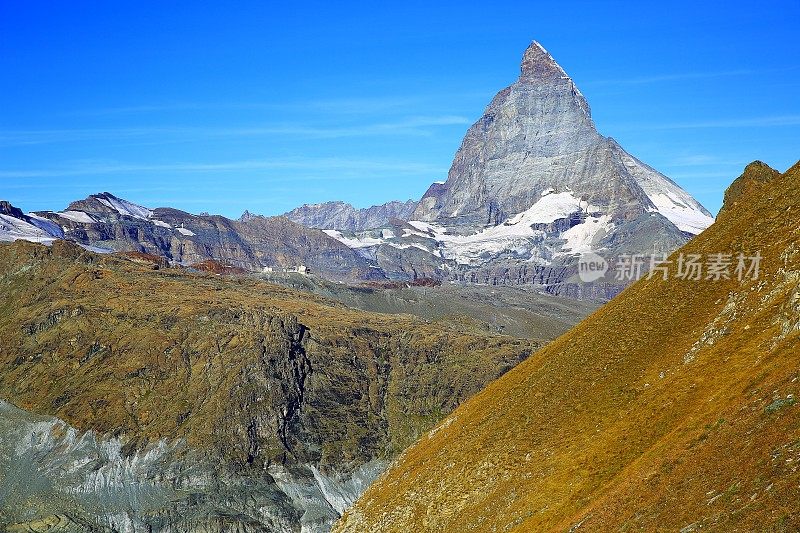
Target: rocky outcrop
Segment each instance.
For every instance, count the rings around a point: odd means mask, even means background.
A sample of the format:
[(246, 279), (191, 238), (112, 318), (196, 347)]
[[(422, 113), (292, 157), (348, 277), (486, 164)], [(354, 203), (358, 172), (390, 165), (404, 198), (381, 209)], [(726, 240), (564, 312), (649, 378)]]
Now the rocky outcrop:
[(724, 195), (723, 210), (727, 210), (735, 208), (740, 197), (744, 194), (751, 188), (757, 187), (761, 184), (765, 185), (781, 175), (778, 171), (761, 161), (754, 161), (745, 167), (744, 172), (726, 190)]
[[(0, 529), (15, 523), (27, 527), (63, 515), (85, 528), (113, 527), (123, 531), (324, 531), (397, 453), (460, 403), (529, 355), (541, 343), (494, 335), (467, 334), (404, 315), (379, 315), (353, 310), (326, 299), (243, 277), (219, 277), (146, 262), (138, 256), (93, 253), (63, 239), (48, 247), (21, 241), (0, 246), (0, 383), (2, 398), (28, 413), (0, 409), (0, 458), (26, 467), (17, 473), (0, 468)], [(42, 427), (34, 439), (28, 420), (46, 415)], [(30, 502), (22, 513), (19, 502)]]
[(416, 208), (417, 201), (409, 200), (405, 202), (393, 201), (380, 205), (358, 209), (347, 203), (338, 201), (315, 204), (306, 204), (283, 215), (292, 221), (308, 227), (322, 229), (331, 229), (351, 232), (360, 231), (376, 228), (386, 225), (393, 219), (408, 220)]

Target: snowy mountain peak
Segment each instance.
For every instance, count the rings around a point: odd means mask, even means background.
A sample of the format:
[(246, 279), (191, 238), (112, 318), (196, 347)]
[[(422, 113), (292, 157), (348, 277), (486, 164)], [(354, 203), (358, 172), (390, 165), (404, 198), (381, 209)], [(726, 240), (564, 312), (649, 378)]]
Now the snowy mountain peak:
[(83, 219), (81, 222), (88, 222), (87, 218), (105, 218), (109, 216), (116, 217), (125, 216), (143, 220), (148, 220), (153, 216), (153, 211), (147, 208), (120, 198), (109, 192), (103, 192), (101, 193), (93, 194), (83, 200), (72, 202), (62, 214), (69, 218), (74, 219), (76, 217)]

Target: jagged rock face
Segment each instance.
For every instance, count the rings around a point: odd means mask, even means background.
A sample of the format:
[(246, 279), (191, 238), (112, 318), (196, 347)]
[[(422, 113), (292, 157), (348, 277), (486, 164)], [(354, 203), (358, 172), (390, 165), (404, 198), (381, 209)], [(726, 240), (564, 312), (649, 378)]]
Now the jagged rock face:
[(82, 526), (76, 532), (111, 524), (123, 531), (324, 531), (384, 468), (388, 461), (448, 412), (536, 349), (541, 342), (465, 333), (407, 316), (368, 314), (319, 297), (246, 278), (226, 278), (143, 264), (140, 257), (94, 254), (69, 241), (56, 241), (49, 247), (20, 241), (0, 247), (0, 397), (33, 415), (56, 416), (78, 432), (92, 430), (95, 436), (61, 438), (70, 429), (51, 419), (43, 420), (41, 439), (31, 439), (30, 416), (0, 408), (0, 464), (17, 464), (17, 469), (0, 468), (0, 530), (13, 523), (31, 524), (65, 515)]
[(22, 211), (11, 204), (7, 201), (0, 201), (0, 215), (8, 215), (12, 217), (23, 219), (24, 215)]
[(315, 204), (306, 204), (285, 214), (288, 219), (308, 227), (322, 229), (329, 229), (353, 232), (377, 228), (387, 224), (393, 219), (407, 221), (416, 208), (417, 201), (409, 200), (405, 202), (395, 201), (367, 208), (357, 209), (351, 205), (340, 201)]
[[(525, 52), (518, 81), (497, 94), (481, 118), (468, 131), (456, 155), (445, 184), (428, 191), (413, 214), (415, 220), (486, 224), (498, 224), (535, 204), (546, 190), (573, 190), (576, 196), (612, 215), (614, 221), (623, 222), (658, 208), (651, 196), (657, 192), (672, 193), (685, 205), (686, 214), (712, 216), (670, 180), (630, 156), (613, 140), (602, 136), (596, 131), (587, 102), (572, 80), (539, 43), (534, 42)], [(698, 234), (704, 227), (693, 227), (686, 221), (679, 229)]]

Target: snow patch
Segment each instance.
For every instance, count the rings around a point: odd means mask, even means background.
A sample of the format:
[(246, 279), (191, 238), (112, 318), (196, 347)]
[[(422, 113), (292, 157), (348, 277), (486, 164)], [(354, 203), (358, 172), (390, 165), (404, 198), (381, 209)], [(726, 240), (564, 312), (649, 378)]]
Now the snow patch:
[(551, 193), (544, 196), (527, 210), (512, 217), (499, 226), (490, 229), (494, 230), (503, 226), (523, 225), (528, 226), (535, 223), (551, 223), (559, 219), (566, 218), (572, 214), (584, 210), (596, 210), (597, 208), (579, 200), (569, 191), (561, 193)]
[(657, 211), (682, 231), (695, 235), (700, 233), (714, 222), (714, 217), (685, 190), (655, 170), (621, 150), (621, 155), (624, 163), (655, 207)]
[[(533, 228), (533, 224), (549, 224), (557, 220), (568, 218), (575, 213), (598, 210), (599, 209), (576, 197), (571, 191), (559, 193), (551, 193), (541, 197), (537, 202), (528, 209), (511, 217), (501, 224), (487, 228), (470, 235), (455, 235), (447, 233), (446, 228), (420, 221), (412, 221), (408, 223), (414, 230), (407, 229), (404, 236), (416, 235), (435, 239), (440, 243), (443, 256), (462, 264), (471, 264), (482, 260), (487, 256), (508, 252), (524, 255), (532, 252), (535, 247), (531, 243), (531, 239), (543, 239), (546, 234), (543, 230)], [(536, 261), (538, 256), (531, 259)]]
[(50, 244), (58, 238), (40, 228), (21, 219), (7, 215), (0, 214), (0, 242), (9, 242), (17, 240), (25, 240), (45, 244)]
[(577, 254), (593, 251), (597, 249), (596, 245), (598, 241), (609, 234), (613, 230), (613, 226), (610, 215), (602, 215), (598, 217), (589, 217), (583, 223), (578, 224), (567, 230), (561, 233), (560, 238), (567, 241), (558, 255)]
[(82, 211), (78, 211), (68, 210), (56, 214), (62, 217), (74, 222), (90, 224), (96, 223), (96, 220), (86, 213)]
[(165, 228), (171, 228), (173, 227), (169, 224), (160, 220), (152, 219), (151, 221), (154, 225)]
[(180, 228), (175, 228), (178, 232), (185, 236), (195, 236), (196, 234), (190, 230), (182, 227), (178, 227)]
[(87, 250), (95, 253), (104, 254), (113, 253), (114, 250), (97, 246), (87, 245), (82, 244), (77, 242), (78, 245)]
[(124, 200), (108, 196), (104, 196), (102, 197), (97, 197), (98, 201), (99, 201), (108, 207), (115, 210), (120, 214), (144, 220), (151, 218), (153, 214), (151, 210)]
[(715, 219), (711, 216), (704, 213), (696, 207), (697, 202), (689, 197), (690, 202), (682, 195), (678, 195), (671, 191), (667, 191), (663, 193), (647, 193), (650, 199), (660, 213), (681, 230), (695, 235), (698, 234), (711, 225)]
[(356, 249), (379, 245), (385, 243), (384, 239), (367, 236), (344, 236), (341, 231), (328, 229), (322, 231), (331, 237), (341, 242), (347, 246)]

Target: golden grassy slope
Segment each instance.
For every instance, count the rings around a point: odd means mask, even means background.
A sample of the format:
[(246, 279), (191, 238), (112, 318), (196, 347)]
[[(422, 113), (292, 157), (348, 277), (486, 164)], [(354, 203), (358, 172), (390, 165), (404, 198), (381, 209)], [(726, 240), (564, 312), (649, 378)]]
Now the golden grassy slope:
[(800, 407), (793, 404), (800, 387), (800, 163), (781, 176), (762, 164), (751, 164), (726, 194), (726, 205), (715, 224), (681, 249), (684, 253), (761, 252), (763, 270), (759, 281), (721, 281), (641, 280), (570, 331), (474, 396), (405, 452), (340, 521), (335, 531), (528, 531), (737, 530), (796, 530), (800, 525)]

